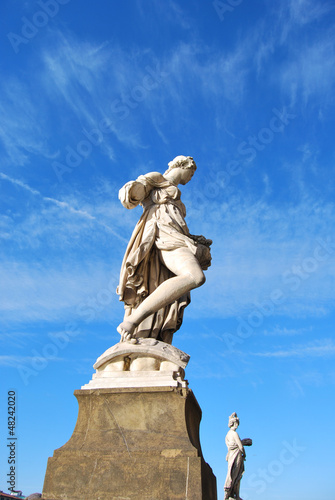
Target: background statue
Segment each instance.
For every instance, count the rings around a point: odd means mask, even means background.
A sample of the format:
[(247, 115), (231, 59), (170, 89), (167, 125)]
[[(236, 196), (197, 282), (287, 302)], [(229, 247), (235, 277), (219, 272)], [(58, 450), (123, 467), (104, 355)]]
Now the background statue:
[(236, 430), (239, 425), (239, 419), (236, 413), (234, 413), (229, 417), (229, 421), (228, 425), (230, 429), (227, 434), (225, 440), (228, 450), (226, 458), (228, 462), (228, 470), (224, 487), (225, 493), (225, 500), (232, 500), (230, 499), (242, 500), (239, 495), (241, 478), (244, 472), (244, 462), (246, 455), (244, 448), (244, 446), (252, 446), (252, 440), (248, 438), (241, 440)]
[(143, 213), (134, 230), (126, 250), (121, 269), (120, 280), (117, 292), (125, 305), (125, 314), (124, 319), (117, 329), (121, 336), (121, 341), (142, 337), (143, 338), (151, 337), (171, 344), (173, 333), (181, 327), (184, 309), (190, 302), (190, 290), (200, 286), (205, 282), (204, 271), (210, 266), (211, 259), (210, 250), (211, 241), (202, 236), (191, 235), (185, 221), (186, 210), (180, 199), (179, 183), (183, 185), (190, 181), (196, 169), (196, 165), (192, 157), (178, 156), (169, 164), (168, 170), (163, 175), (157, 172), (152, 172), (141, 176), (135, 181), (128, 182), (119, 192), (119, 199), (126, 208), (131, 209), (140, 204), (143, 208)]

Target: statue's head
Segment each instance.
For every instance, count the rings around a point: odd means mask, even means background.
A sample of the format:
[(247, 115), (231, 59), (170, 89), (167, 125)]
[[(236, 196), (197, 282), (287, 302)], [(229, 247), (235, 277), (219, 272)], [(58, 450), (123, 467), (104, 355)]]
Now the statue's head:
[(237, 428), (239, 424), (239, 419), (236, 412), (234, 412), (229, 416), (229, 420), (228, 427), (231, 428)]
[(185, 184), (191, 179), (197, 167), (192, 157), (188, 156), (179, 155), (172, 160), (168, 164), (169, 167), (164, 174), (165, 175), (171, 173), (175, 169), (180, 169), (184, 171), (181, 176), (180, 183)]
[(174, 168), (183, 168), (187, 169), (191, 168), (195, 171), (197, 167), (193, 159), (193, 157), (180, 155), (176, 157), (173, 160), (168, 163), (169, 168), (167, 172), (172, 170)]

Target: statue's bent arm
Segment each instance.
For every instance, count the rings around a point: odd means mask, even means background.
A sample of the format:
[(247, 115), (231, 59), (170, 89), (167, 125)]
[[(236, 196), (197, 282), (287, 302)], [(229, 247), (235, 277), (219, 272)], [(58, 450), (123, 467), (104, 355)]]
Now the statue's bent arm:
[(156, 183), (161, 182), (165, 178), (158, 172), (151, 172), (147, 174), (139, 176), (135, 181), (129, 181), (120, 189), (119, 194), (119, 198), (122, 204), (125, 208), (130, 209), (134, 208), (147, 197), (153, 188), (155, 187)]

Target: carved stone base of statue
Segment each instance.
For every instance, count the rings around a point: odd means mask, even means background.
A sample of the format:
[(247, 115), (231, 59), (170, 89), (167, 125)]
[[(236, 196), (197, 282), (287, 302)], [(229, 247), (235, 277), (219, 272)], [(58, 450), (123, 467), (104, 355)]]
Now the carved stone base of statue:
[(150, 339), (142, 339), (137, 344), (120, 343), (105, 352), (94, 365), (97, 371), (90, 383), (75, 392), (79, 405), (79, 415), (73, 435), (65, 445), (55, 451), (53, 457), (49, 458), (45, 479), (42, 498), (46, 500), (173, 500), (181, 499), (204, 500), (217, 500), (216, 479), (210, 467), (203, 459), (199, 438), (199, 428), (201, 417), (201, 410), (183, 375), (189, 356), (170, 345)]

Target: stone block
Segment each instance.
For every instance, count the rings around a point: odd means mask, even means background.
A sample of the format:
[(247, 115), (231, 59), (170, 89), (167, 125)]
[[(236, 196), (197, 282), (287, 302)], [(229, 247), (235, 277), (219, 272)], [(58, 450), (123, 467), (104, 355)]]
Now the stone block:
[(86, 389), (75, 391), (79, 406), (78, 420), (72, 436), (66, 444), (55, 451), (53, 457), (49, 457), (42, 496), (43, 500), (217, 500), (216, 479), (210, 467), (203, 459), (199, 437), (199, 428), (201, 417), (201, 410), (191, 390), (186, 388), (164, 387), (154, 387), (138, 388), (127, 388)]

